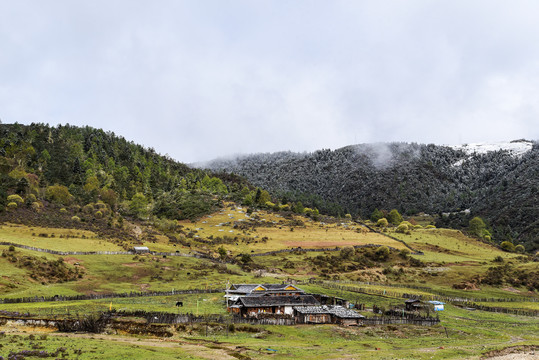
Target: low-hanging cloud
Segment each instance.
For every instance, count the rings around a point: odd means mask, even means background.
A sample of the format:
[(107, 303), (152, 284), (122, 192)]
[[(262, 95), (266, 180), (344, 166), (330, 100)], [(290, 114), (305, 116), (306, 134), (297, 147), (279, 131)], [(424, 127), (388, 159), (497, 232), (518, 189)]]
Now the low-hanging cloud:
[(297, 1), (293, 2), (249, 1), (163, 1), (156, 3), (137, 1), (95, 1), (84, 3), (59, 0), (45, 3), (38, 1), (14, 2), (4, 5), (0, 17), (0, 118), (4, 122), (41, 122), (96, 126), (109, 130), (185, 162), (202, 161), (228, 154), (289, 150), (300, 151), (339, 147), (355, 143), (401, 141), (448, 144), (526, 138), (539, 139), (539, 84), (535, 80), (539, 74), (539, 4), (531, 1), (456, 1), (442, 4), (428, 1), (386, 2), (370, 1)]

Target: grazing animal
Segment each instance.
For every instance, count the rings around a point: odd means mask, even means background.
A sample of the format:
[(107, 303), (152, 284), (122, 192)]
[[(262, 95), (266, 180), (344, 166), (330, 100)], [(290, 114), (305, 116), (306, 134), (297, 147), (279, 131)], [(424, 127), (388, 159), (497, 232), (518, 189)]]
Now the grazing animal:
[(181, 301), (177, 301), (176, 303), (176, 307), (183, 307), (183, 302)]

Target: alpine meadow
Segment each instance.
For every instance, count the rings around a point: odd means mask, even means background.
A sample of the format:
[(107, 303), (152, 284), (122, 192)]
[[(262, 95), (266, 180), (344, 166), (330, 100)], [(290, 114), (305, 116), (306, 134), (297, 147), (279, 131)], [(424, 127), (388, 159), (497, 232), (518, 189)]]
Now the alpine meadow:
[(452, 147), (399, 143), (349, 146), (341, 149), (299, 153), (258, 154), (188, 166), (112, 133), (90, 127), (0, 124), (0, 359), (58, 358), (81, 359), (267, 359), (501, 359), (512, 355), (532, 359), (539, 350), (538, 190), (538, 143), (524, 140), (487, 147)]

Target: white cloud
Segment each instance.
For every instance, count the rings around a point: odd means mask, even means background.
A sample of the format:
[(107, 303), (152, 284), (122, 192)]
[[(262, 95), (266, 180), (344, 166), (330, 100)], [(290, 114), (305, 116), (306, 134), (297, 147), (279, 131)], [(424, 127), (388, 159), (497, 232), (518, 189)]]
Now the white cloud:
[(66, 123), (103, 127), (185, 162), (204, 160), (232, 153), (286, 150), (302, 151), (338, 147), (360, 142), (401, 141), (449, 143), (539, 138), (538, 76), (539, 72), (539, 4), (532, 1), (456, 1), (445, 3), (426, 1), (387, 2), (371, 1), (304, 1), (286, 2), (264, 1), (163, 1), (155, 3), (140, 1), (95, 1), (84, 3), (58, 0), (53, 2), (21, 1), (4, 5), (0, 17), (0, 118), (5, 122), (33, 122)]

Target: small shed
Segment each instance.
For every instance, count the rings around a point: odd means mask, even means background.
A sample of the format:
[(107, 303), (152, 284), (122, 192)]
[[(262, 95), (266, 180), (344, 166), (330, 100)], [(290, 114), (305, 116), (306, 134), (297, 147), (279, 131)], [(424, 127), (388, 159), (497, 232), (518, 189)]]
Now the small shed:
[(150, 251), (148, 247), (142, 246), (135, 246), (133, 249), (136, 254), (138, 254), (149, 253)]
[(444, 307), (445, 303), (440, 301), (428, 301), (428, 303), (432, 304), (434, 307), (434, 311), (444, 311)]
[(425, 307), (424, 306), (419, 299), (409, 299), (405, 301), (405, 307), (406, 311), (416, 311), (420, 310)]

